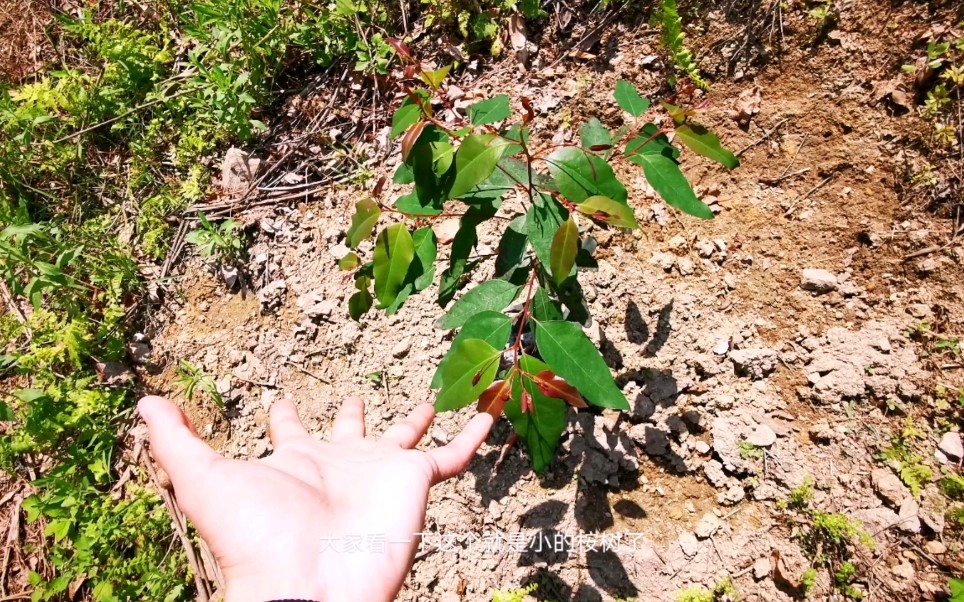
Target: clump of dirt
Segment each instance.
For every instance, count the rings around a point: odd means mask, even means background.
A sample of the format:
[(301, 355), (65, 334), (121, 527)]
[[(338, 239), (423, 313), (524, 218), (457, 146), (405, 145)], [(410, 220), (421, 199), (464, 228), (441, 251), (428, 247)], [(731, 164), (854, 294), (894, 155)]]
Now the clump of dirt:
[[(861, 0), (840, 9), (838, 33), (806, 50), (788, 51), (788, 59), (742, 74), (753, 81), (718, 82), (698, 117), (741, 154), (742, 167), (727, 174), (687, 155), (683, 167), (720, 214), (710, 223), (678, 217), (655, 200), (641, 173), (618, 167), (644, 231), (630, 234), (595, 229), (598, 269), (580, 275), (594, 321), (588, 328), (632, 406), (632, 411), (573, 414), (558, 458), (543, 476), (534, 476), (522, 450), (512, 449), (495, 469), (511, 429), (500, 423), (464, 476), (433, 489), (422, 549), (400, 600), (488, 600), (492, 590), (539, 582), (541, 598), (582, 601), (634, 596), (644, 600), (670, 600), (685, 586), (714, 584), (729, 575), (745, 600), (791, 600), (788, 580), (799, 581), (810, 562), (799, 545), (799, 526), (776, 504), (813, 479), (813, 507), (861, 520), (878, 547), (862, 551), (860, 586), (881, 599), (934, 597), (946, 579), (932, 559), (961, 553), (960, 537), (943, 540), (942, 497), (934, 485), (926, 486), (919, 501), (898, 486), (884, 495), (869, 475), (881, 468), (874, 458), (907, 419), (891, 413), (930, 400), (934, 377), (906, 333), (936, 312), (961, 315), (964, 244), (926, 216), (905, 216), (894, 188), (903, 134), (914, 116), (894, 116), (876, 98), (873, 85), (900, 65), (875, 59), (880, 43), (875, 29), (865, 24), (877, 7)], [(324, 438), (340, 399), (354, 393), (368, 400), (367, 429), (375, 435), (430, 395), (429, 382), (453, 335), (433, 328), (442, 311), (427, 294), (411, 298), (396, 316), (373, 313), (357, 324), (346, 317), (351, 284), (337, 268), (354, 202), (368, 191), (349, 185), (294, 207), (263, 208), (241, 216), (257, 229), (247, 272), (257, 293), (230, 294), (196, 262), (189, 263), (181, 284), (185, 294), (168, 302), (172, 318), (150, 343), (161, 372), (150, 383), (156, 391), (179, 397), (173, 376), (176, 360), (188, 360), (215, 376), (228, 407), (223, 415), (199, 399), (182, 402), (204, 435), (226, 455), (255, 458), (271, 452), (265, 429), (267, 408), (281, 392), (295, 397), (308, 429)], [(656, 95), (664, 83), (652, 60), (660, 52), (654, 36), (608, 37), (609, 51), (594, 64), (524, 72), (509, 62), (477, 79), (459, 82), (468, 99), (502, 90), (532, 96), (540, 117), (533, 139), (565, 143), (583, 119), (594, 115), (613, 126), (624, 119), (610, 96), (618, 78)], [(469, 411), (439, 416), (423, 446), (443, 445), (469, 418)], [(390, 176), (398, 160), (378, 134), (366, 149), (374, 176)], [(908, 7), (890, 15), (901, 26), (886, 51), (889, 58), (912, 46), (914, 16)], [(485, 257), (497, 247), (496, 231), (482, 229), (477, 254)], [(818, 600), (833, 598), (831, 579), (822, 571), (814, 594)], [(929, 433), (920, 444), (930, 465), (938, 437)], [(941, 373), (946, 386), (964, 386), (959, 371)], [(499, 212), (511, 218), (522, 206), (509, 198)], [(946, 549), (926, 556), (914, 552), (936, 542)], [(490, 274), (485, 264), (471, 276), (475, 284)], [(940, 241), (936, 251), (914, 255)]]

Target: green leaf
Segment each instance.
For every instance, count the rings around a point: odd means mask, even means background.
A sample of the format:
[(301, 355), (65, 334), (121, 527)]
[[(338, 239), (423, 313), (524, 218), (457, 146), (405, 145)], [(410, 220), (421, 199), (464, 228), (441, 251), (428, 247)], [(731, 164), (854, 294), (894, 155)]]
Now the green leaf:
[(546, 160), (549, 165), (549, 170), (561, 193), (569, 200), (575, 203), (580, 203), (592, 196), (605, 196), (626, 204), (628, 196), (626, 189), (616, 178), (612, 169), (606, 161), (588, 151), (571, 147), (564, 147), (553, 152)]
[(1, 400), (0, 401), (0, 422), (6, 422), (13, 421), (17, 418), (11, 407)]
[(459, 229), (456, 234), (451, 249), (449, 266), (441, 275), (439, 286), (438, 303), (441, 307), (445, 307), (454, 297), (463, 284), (463, 277), (476, 262), (469, 262), (469, 257), (478, 243), (477, 226), (495, 214), (495, 208), (491, 205), (472, 205), (461, 219)]
[(356, 249), (361, 242), (370, 236), (375, 225), (382, 211), (373, 199), (364, 199), (356, 203), (351, 225), (347, 233), (347, 240), (349, 248)]
[(501, 311), (511, 303), (518, 295), (521, 287), (500, 279), (495, 279), (484, 282), (468, 292), (455, 302), (449, 312), (438, 321), (437, 327), (446, 330), (460, 327), (473, 316), (483, 311)]
[(500, 240), (495, 265), (495, 277), (502, 277), (510, 273), (524, 261), (528, 240), (526, 228), (526, 216), (518, 216), (509, 223)]
[(680, 153), (679, 149), (672, 145), (665, 134), (661, 133), (655, 124), (650, 123), (644, 126), (641, 130), (641, 134), (628, 143), (625, 150), (625, 154), (630, 161), (633, 161), (633, 155), (641, 153), (646, 153), (661, 154), (670, 157), (675, 160), (679, 159)]
[(436, 411), (446, 411), (459, 409), (475, 401), (493, 382), (500, 365), (502, 352), (481, 339), (465, 339), (453, 348), (442, 372), (442, 382), (441, 389), (436, 399), (435, 405)]
[(407, 214), (418, 216), (433, 216), (440, 215), (443, 211), (442, 207), (434, 202), (434, 199), (429, 199), (429, 204), (423, 204), (417, 190), (412, 192), (399, 198), (394, 205), (397, 210)]
[(397, 184), (402, 185), (411, 184), (416, 180), (411, 166), (406, 163), (401, 163), (394, 173), (392, 181)]
[(531, 312), (535, 320), (539, 321), (562, 320), (564, 316), (558, 303), (551, 299), (546, 289), (539, 287), (533, 296), (531, 303)]
[(578, 229), (571, 215), (568, 220), (562, 224), (554, 236), (551, 244), (550, 255), (550, 267), (551, 273), (556, 282), (560, 283), (567, 279), (574, 265), (576, 255), (579, 249), (579, 236)]
[(553, 239), (559, 228), (569, 217), (569, 211), (549, 195), (541, 195), (541, 200), (532, 206), (527, 215), (527, 231), (531, 245), (540, 261), (545, 265), (551, 265), (551, 247)]
[[(527, 448), (535, 473), (543, 473), (554, 459), (559, 442), (567, 424), (567, 407), (564, 401), (544, 396), (536, 384), (530, 379), (517, 377), (513, 382), (513, 397), (505, 406), (504, 413)], [(533, 409), (531, 413), (523, 412), (520, 404), (523, 388), (532, 397)], [(520, 363), (527, 364), (524, 369), (530, 374), (538, 374), (537, 365), (542, 363), (526, 355)]]
[(645, 113), (649, 108), (651, 104), (649, 100), (640, 96), (636, 88), (632, 84), (625, 80), (621, 80), (617, 82), (614, 96), (619, 106), (634, 117), (639, 117)]
[(409, 267), (414, 257), (414, 246), (412, 237), (407, 228), (404, 224), (397, 224), (384, 229), (377, 237), (374, 256), (375, 295), (381, 307), (387, 307), (394, 302), (403, 283)]
[(437, 90), (442, 84), (452, 68), (451, 64), (434, 71), (428, 72), (421, 72), (420, 76), (428, 85)]
[(458, 149), (455, 157), (456, 173), (454, 182), (448, 196), (452, 199), (456, 199), (468, 192), (491, 175), (509, 144), (506, 140), (493, 134), (467, 136)]
[(449, 351), (442, 360), (433, 377), (430, 387), (435, 390), (442, 386), (442, 369), (452, 356), (452, 352), (462, 341), (470, 339), (482, 339), (496, 349), (504, 349), (510, 337), (512, 324), (512, 319), (501, 313), (493, 311), (483, 311), (470, 318), (461, 329), (453, 341)]
[(349, 314), (352, 319), (357, 321), (370, 310), (373, 304), (373, 299), (368, 289), (367, 288), (357, 292), (352, 295), (349, 300)]
[(698, 198), (676, 162), (670, 157), (660, 154), (646, 152), (629, 157), (630, 161), (642, 165), (647, 181), (666, 203), (690, 215), (703, 219), (713, 219), (714, 215), (711, 209)]
[[(392, 125), (391, 138), (394, 139), (401, 135), (410, 127), (420, 120), (423, 115), (421, 107), (409, 97), (406, 97), (399, 108), (393, 116)], [(427, 102), (429, 98), (427, 91), (418, 89), (415, 93), (423, 102)]]
[(954, 579), (950, 579), (948, 584), (951, 595), (949, 602), (964, 602), (964, 580)]
[(635, 229), (639, 227), (632, 209), (626, 205), (618, 203), (604, 196), (593, 196), (577, 206), (578, 211), (595, 219), (616, 227)]
[(626, 410), (630, 409), (625, 397), (616, 384), (608, 367), (597, 349), (579, 326), (571, 322), (561, 321), (539, 321), (536, 330), (536, 339), (539, 352), (552, 371), (572, 385), (591, 403), (600, 407)]
[[(593, 117), (580, 128), (580, 135), (582, 143), (582, 147), (586, 149), (591, 149), (594, 147), (610, 147), (613, 143), (612, 136), (610, 132), (597, 118)], [(609, 149), (600, 149), (592, 152), (604, 152)]]
[(502, 121), (509, 118), (511, 114), (510, 101), (509, 96), (505, 94), (501, 94), (492, 98), (475, 103), (469, 106), (467, 110), (468, 117), (472, 124), (476, 126), (486, 125)]
[(438, 251), (437, 244), (437, 237), (431, 227), (424, 227), (415, 231), (413, 235), (413, 243), (417, 262), (412, 262), (414, 267), (417, 263), (420, 274), (414, 279), (414, 286), (416, 291), (421, 291), (429, 287), (434, 279), (435, 271), (435, 263)]
[(342, 258), (338, 263), (339, 269), (343, 271), (350, 271), (356, 269), (361, 263), (359, 256), (355, 252), (350, 252)]
[(687, 123), (676, 128), (675, 133), (681, 142), (696, 153), (719, 163), (728, 169), (733, 169), (739, 166), (739, 160), (730, 150), (723, 148), (718, 137), (707, 130), (704, 126), (693, 123)]

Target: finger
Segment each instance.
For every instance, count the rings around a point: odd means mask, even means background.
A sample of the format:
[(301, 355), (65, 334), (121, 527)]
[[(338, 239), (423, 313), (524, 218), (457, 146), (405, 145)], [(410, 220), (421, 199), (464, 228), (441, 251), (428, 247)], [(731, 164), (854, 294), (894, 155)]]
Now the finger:
[(418, 406), (403, 420), (391, 426), (383, 435), (382, 441), (393, 443), (403, 448), (410, 449), (415, 447), (426, 433), (434, 418), (435, 414), (434, 405), (427, 403), (423, 403)]
[(364, 403), (361, 398), (353, 396), (346, 399), (340, 409), (334, 421), (332, 428), (331, 442), (341, 442), (364, 437), (365, 433), (364, 412)]
[(210, 466), (221, 457), (199, 438), (185, 415), (173, 404), (164, 398), (156, 396), (149, 396), (141, 399), (138, 404), (138, 410), (148, 427), (151, 452), (158, 464), (167, 472), (176, 491), (186, 488), (203, 476)]
[(276, 449), (285, 444), (289, 444), (296, 441), (311, 438), (299, 418), (297, 409), (291, 398), (284, 397), (273, 402), (270, 413), (269, 433), (272, 445)]
[(481, 413), (476, 415), (456, 437), (445, 446), (428, 451), (427, 454), (434, 464), (435, 472), (433, 476), (433, 483), (437, 483), (448, 479), (462, 472), (466, 468), (478, 449), (485, 440), (495, 420), (489, 413)]

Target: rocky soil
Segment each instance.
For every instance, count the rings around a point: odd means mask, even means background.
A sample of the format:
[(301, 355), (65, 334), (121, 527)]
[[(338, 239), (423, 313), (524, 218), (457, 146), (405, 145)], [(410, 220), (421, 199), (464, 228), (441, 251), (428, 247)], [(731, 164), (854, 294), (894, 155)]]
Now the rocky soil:
[[(511, 429), (500, 423), (464, 476), (433, 489), (423, 547), (400, 600), (489, 600), (492, 591), (538, 582), (540, 599), (592, 601), (635, 596), (642, 600), (673, 600), (679, 590), (731, 578), (744, 600), (790, 600), (809, 561), (800, 545), (801, 518), (777, 505), (810, 480), (815, 485), (813, 507), (859, 520), (876, 545), (857, 552), (862, 572), (857, 584), (869, 600), (936, 599), (946, 586), (946, 569), (962, 559), (961, 533), (944, 524), (947, 501), (932, 482), (916, 498), (881, 454), (913, 417), (922, 433), (912, 444), (936, 475), (961, 467), (960, 424), (933, 418), (936, 386), (964, 387), (960, 364), (941, 371), (928, 349), (910, 337), (923, 321), (961, 330), (964, 240), (949, 238), (950, 224), (901, 207), (893, 181), (908, 151), (902, 143), (915, 118), (892, 116), (878, 94), (927, 23), (914, 24), (912, 7), (897, 9), (890, 18), (907, 24), (881, 49), (870, 2), (854, 2), (842, 10), (836, 38), (729, 81), (716, 81), (701, 118), (741, 155), (742, 168), (727, 174), (689, 156), (685, 165), (718, 214), (714, 221), (700, 224), (656, 203), (640, 173), (621, 173), (644, 229), (633, 235), (595, 229), (599, 269), (581, 276), (594, 320), (589, 329), (632, 406), (632, 412), (573, 412), (560, 455), (544, 476), (533, 475), (524, 451), (513, 447), (495, 468)], [(294, 396), (309, 430), (324, 438), (340, 399), (355, 393), (367, 399), (369, 433), (379, 433), (419, 402), (433, 398), (428, 383), (452, 336), (432, 326), (443, 312), (430, 293), (413, 298), (394, 317), (372, 313), (357, 324), (346, 316), (350, 284), (336, 267), (353, 205), (367, 187), (346, 186), (290, 207), (263, 208), (240, 216), (255, 233), (248, 266), (250, 290), (232, 293), (197, 259), (188, 264), (180, 281), (181, 296), (168, 296), (160, 328), (148, 340), (152, 388), (180, 400), (202, 434), (227, 455), (257, 459), (271, 452), (265, 425), (270, 402), (282, 393)], [(611, 95), (616, 79), (630, 79), (645, 93), (658, 88), (656, 38), (627, 36), (591, 65), (524, 69), (510, 59), (486, 75), (458, 83), (468, 99), (502, 89), (536, 98), (543, 140), (565, 141), (583, 119), (595, 114), (611, 125), (622, 119)], [(228, 405), (224, 413), (203, 399), (184, 400), (174, 383), (177, 361), (188, 360), (215, 376)], [(422, 446), (442, 445), (471, 415), (467, 411), (440, 416)], [(390, 174), (397, 159), (374, 138), (369, 147), (374, 175)], [(750, 94), (763, 97), (745, 130), (730, 115)], [(819, 572), (813, 599), (840, 599), (826, 571)], [(492, 253), (498, 239), (489, 231), (476, 249), (480, 257)], [(938, 243), (940, 250), (904, 260), (905, 256)], [(479, 282), (492, 267), (484, 264), (473, 278)], [(436, 224), (441, 241), (452, 224)]]

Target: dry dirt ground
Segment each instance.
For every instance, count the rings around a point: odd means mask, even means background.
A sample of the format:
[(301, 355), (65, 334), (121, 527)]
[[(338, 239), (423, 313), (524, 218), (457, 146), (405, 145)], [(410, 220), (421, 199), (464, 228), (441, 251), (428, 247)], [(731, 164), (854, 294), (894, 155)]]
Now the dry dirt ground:
[[(946, 568), (962, 561), (962, 539), (944, 524), (945, 500), (931, 483), (917, 500), (878, 456), (913, 415), (925, 433), (912, 443), (933, 471), (955, 470), (953, 457), (942, 467), (934, 456), (942, 432), (928, 428), (937, 385), (964, 386), (960, 362), (940, 371), (907, 333), (924, 321), (946, 325), (948, 336), (961, 334), (964, 240), (952, 236), (954, 225), (902, 204), (896, 186), (918, 118), (894, 115), (880, 94), (931, 24), (917, 17), (918, 5), (891, 6), (884, 16), (873, 2), (843, 4), (833, 35), (809, 45), (806, 19), (786, 15), (786, 47), (779, 56), (734, 78), (716, 77), (700, 118), (741, 154), (742, 167), (727, 174), (689, 155), (684, 166), (705, 197), (715, 197), (720, 213), (709, 223), (677, 215), (655, 200), (640, 172), (620, 171), (644, 229), (636, 235), (596, 230), (599, 269), (582, 276), (594, 320), (590, 330), (634, 410), (573, 415), (560, 455), (544, 476), (534, 476), (523, 449), (513, 447), (498, 470), (494, 467), (511, 428), (499, 423), (464, 476), (433, 489), (421, 552), (400, 600), (489, 600), (493, 591), (538, 582), (538, 599), (593, 601), (637, 596), (639, 600), (672, 600), (681, 589), (731, 577), (743, 600), (789, 600), (808, 562), (796, 536), (805, 526), (776, 506), (810, 477), (816, 485), (813, 507), (859, 519), (877, 546), (857, 548), (858, 586), (869, 600), (939, 599), (947, 583)], [(278, 395), (293, 395), (309, 430), (324, 439), (340, 400), (354, 393), (368, 401), (368, 432), (377, 434), (420, 402), (433, 399), (428, 383), (452, 336), (432, 325), (443, 312), (428, 290), (391, 318), (374, 312), (355, 324), (346, 314), (351, 285), (336, 266), (355, 201), (369, 193), (370, 183), (343, 186), (294, 205), (238, 215), (255, 231), (249, 268), (253, 292), (232, 293), (197, 260), (190, 261), (158, 317), (163, 326), (150, 336), (153, 390), (179, 400), (205, 438), (230, 457), (255, 458), (270, 454), (265, 412)], [(466, 75), (458, 84), (469, 98), (504, 91), (533, 98), (540, 115), (534, 139), (564, 141), (591, 115), (617, 126), (623, 118), (611, 96), (617, 79), (627, 79), (654, 96), (660, 89), (657, 38), (616, 29), (596, 60), (525, 69), (509, 58), (476, 79)], [(175, 384), (178, 361), (188, 360), (216, 377), (228, 403), (223, 414), (201, 395), (187, 402)], [(705, 65), (722, 70), (735, 27), (720, 19), (692, 44), (716, 44)], [(440, 416), (421, 446), (441, 445), (471, 417), (469, 410)], [(729, 115), (740, 97), (757, 88), (761, 96), (759, 112), (744, 130)], [(398, 156), (369, 142), (374, 176), (391, 175)], [(819, 292), (802, 287), (803, 271), (827, 269), (834, 276)], [(822, 570), (811, 599), (841, 599)], [(744, 439), (764, 446), (763, 458), (740, 454)], [(490, 231), (476, 252), (491, 254), (498, 239)], [(508, 216), (519, 208), (510, 200), (501, 210)], [(483, 264), (474, 280), (487, 276), (492, 264)], [(933, 245), (939, 250), (905, 259)]]

